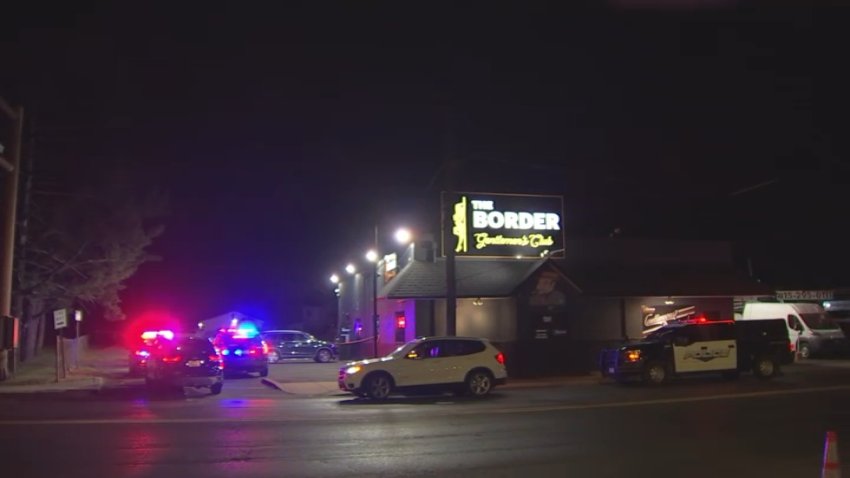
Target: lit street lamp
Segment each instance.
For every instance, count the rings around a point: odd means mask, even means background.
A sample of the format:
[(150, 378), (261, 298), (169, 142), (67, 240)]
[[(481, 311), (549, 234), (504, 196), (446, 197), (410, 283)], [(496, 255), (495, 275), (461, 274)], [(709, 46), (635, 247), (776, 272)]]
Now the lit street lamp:
[(374, 332), (373, 339), (373, 354), (376, 358), (379, 356), (378, 351), (378, 333), (380, 324), (378, 311), (377, 310), (377, 287), (378, 265), (378, 255), (377, 251), (373, 249), (368, 251), (366, 254), (366, 259), (373, 263), (372, 280), (373, 321)]
[[(378, 268), (379, 258), (378, 229), (376, 225), (375, 230), (375, 240), (374, 249), (369, 250), (366, 254), (366, 259), (373, 264), (372, 278), (373, 324), (374, 329), (373, 344), (373, 351), (374, 357), (379, 357), (378, 347), (380, 322), (380, 318), (377, 307), (377, 303), (378, 293), (377, 289), (378, 283)], [(399, 228), (395, 233), (395, 238), (398, 243), (402, 244), (406, 244), (411, 240), (412, 236), (411, 232), (407, 229), (403, 228)]]
[(356, 272), (356, 268), (353, 264), (349, 263), (345, 268), (346, 272), (349, 274), (353, 274)]

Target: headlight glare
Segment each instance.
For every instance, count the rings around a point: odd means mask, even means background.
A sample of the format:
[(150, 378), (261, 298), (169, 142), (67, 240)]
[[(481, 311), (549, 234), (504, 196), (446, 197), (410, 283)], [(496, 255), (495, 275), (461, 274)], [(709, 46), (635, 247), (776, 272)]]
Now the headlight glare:
[(359, 366), (349, 366), (345, 371), (346, 374), (350, 374), (349, 375), (358, 373), (361, 369), (361, 367)]

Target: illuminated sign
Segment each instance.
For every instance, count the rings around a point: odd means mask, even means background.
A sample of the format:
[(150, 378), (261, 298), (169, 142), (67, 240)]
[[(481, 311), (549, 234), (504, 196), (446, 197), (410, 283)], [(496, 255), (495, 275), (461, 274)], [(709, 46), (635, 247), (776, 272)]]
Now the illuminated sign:
[(395, 277), (398, 272), (398, 263), (397, 254), (393, 253), (391, 254), (385, 255), (381, 265), (385, 284)]
[(816, 301), (829, 300), (834, 300), (834, 291), (830, 290), (790, 290), (786, 291), (776, 291), (776, 298), (783, 301), (806, 300), (812, 300)]
[(451, 204), (442, 206), (451, 213), (451, 235), (443, 235), (458, 256), (525, 257), (539, 258), (544, 255), (563, 256), (564, 241), (563, 230), (563, 202), (561, 196), (539, 196), (469, 193), (458, 193), (452, 200)]

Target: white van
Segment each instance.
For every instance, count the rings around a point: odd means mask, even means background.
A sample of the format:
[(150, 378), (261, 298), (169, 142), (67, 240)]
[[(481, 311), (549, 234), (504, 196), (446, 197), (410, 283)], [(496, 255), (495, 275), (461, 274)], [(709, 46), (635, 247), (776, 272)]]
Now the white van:
[(746, 303), (740, 320), (758, 320), (782, 318), (786, 320), (792, 346), (796, 345), (798, 355), (802, 358), (808, 358), (813, 354), (843, 351), (847, 345), (847, 341), (841, 329), (825, 312), (819, 304), (807, 303)]

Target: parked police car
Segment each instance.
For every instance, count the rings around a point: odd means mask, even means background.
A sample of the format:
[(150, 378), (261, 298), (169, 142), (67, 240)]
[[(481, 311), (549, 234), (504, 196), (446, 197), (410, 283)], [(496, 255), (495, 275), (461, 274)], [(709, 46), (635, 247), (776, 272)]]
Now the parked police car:
[(669, 324), (651, 333), (643, 340), (626, 344), (614, 349), (603, 350), (600, 357), (600, 366), (603, 376), (609, 376), (621, 381), (637, 378), (647, 383), (658, 384), (664, 383), (676, 375), (708, 372), (721, 373), (728, 378), (736, 378), (740, 371), (751, 371), (760, 378), (770, 378), (778, 373), (780, 365), (793, 362), (794, 357), (785, 322), (781, 319), (743, 322), (727, 321), (711, 321), (701, 318), (693, 321)]

